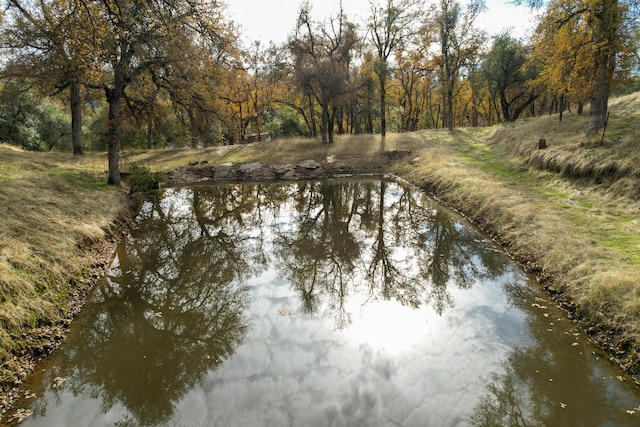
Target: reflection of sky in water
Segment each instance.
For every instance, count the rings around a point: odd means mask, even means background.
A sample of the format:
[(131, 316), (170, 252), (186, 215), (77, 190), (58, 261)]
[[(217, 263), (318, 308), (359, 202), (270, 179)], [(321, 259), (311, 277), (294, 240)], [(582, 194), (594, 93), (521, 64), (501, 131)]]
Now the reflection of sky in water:
[[(412, 426), (467, 425), (490, 384), (498, 388), (512, 380), (518, 393), (512, 396), (529, 421), (551, 425), (582, 403), (586, 421), (581, 425), (627, 425), (621, 407), (634, 407), (636, 395), (609, 378), (609, 367), (580, 352), (587, 341), (574, 348), (571, 326), (537, 289), (527, 286), (525, 275), (479, 236), (465, 228), (464, 221), (443, 211), (420, 192), (389, 182), (361, 186), (291, 185), (283, 191), (273, 187), (214, 187), (200, 193), (189, 188), (168, 190), (158, 206), (146, 204), (141, 214), (140, 234), (134, 231), (112, 265), (107, 289), (96, 293), (83, 314), (85, 328), (72, 329), (66, 350), (49, 361), (51, 373), (42, 380), (48, 390), (33, 404), (36, 413), (24, 426), (124, 426), (154, 423), (136, 417), (155, 416), (168, 426)], [(101, 365), (111, 368), (109, 350), (128, 351), (117, 363), (133, 363), (166, 342), (152, 359), (157, 366), (141, 376), (156, 386), (172, 375), (189, 382), (166, 390), (153, 390), (145, 400), (145, 384), (131, 384), (124, 374), (122, 379)], [(67, 381), (55, 392), (48, 386), (55, 375), (67, 376)], [(208, 335), (194, 345), (184, 336), (196, 329)], [(321, 279), (314, 283), (305, 269), (313, 269)], [(570, 404), (566, 411), (553, 415), (561, 402)], [(165, 400), (151, 395), (165, 392)], [(221, 320), (207, 323), (222, 312)], [(268, 198), (273, 188), (278, 197)]]
[[(521, 340), (522, 314), (508, 307), (495, 283), (455, 292), (456, 308), (439, 317), (429, 306), (414, 310), (392, 301), (365, 302), (362, 296), (350, 300), (353, 324), (341, 331), (335, 331), (331, 310), (326, 308), (313, 320), (297, 313), (298, 297), (283, 282), (268, 274), (252, 282), (254, 326), (234, 357), (225, 363), (225, 368), (212, 374), (201, 386), (191, 391), (177, 409), (182, 422), (209, 425), (319, 425), (438, 425), (445, 420), (447, 425), (466, 419), (485, 385), (482, 376), (497, 369), (500, 361), (509, 350), (509, 343)], [(291, 316), (277, 315), (280, 309), (293, 311)], [(509, 324), (502, 329), (498, 324)]]

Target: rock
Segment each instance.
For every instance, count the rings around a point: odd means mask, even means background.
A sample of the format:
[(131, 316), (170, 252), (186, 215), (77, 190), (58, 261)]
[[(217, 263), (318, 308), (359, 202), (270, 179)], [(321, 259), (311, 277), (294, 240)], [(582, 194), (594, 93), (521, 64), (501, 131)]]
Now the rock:
[(242, 178), (246, 180), (256, 180), (261, 181), (274, 179), (274, 171), (269, 167), (264, 166), (258, 162), (246, 164), (240, 166), (238, 171)]
[(290, 170), (280, 177), (282, 178), (281, 179), (289, 181), (295, 180), (298, 178), (297, 174), (295, 170)]
[(314, 160), (306, 160), (297, 164), (297, 166), (303, 169), (315, 170), (316, 169), (320, 168), (320, 164)]
[(264, 167), (263, 166), (260, 162), (253, 162), (255, 163), (244, 164), (239, 167), (239, 172), (243, 174), (250, 174), (257, 170), (258, 170)]
[(264, 167), (262, 168), (257, 170), (253, 172), (250, 176), (252, 180), (265, 181), (269, 181), (274, 179), (274, 173), (272, 169), (268, 167)]
[(213, 178), (215, 175), (215, 168), (204, 168), (198, 172), (198, 175), (202, 178)]
[(233, 166), (225, 165), (219, 165), (213, 168), (212, 167), (213, 172), (213, 176), (214, 180), (218, 181), (225, 180), (232, 180), (236, 179), (236, 172)]
[(290, 164), (287, 164), (283, 165), (276, 165), (272, 166), (272, 169), (276, 176), (283, 176), (289, 172), (295, 170), (295, 166)]

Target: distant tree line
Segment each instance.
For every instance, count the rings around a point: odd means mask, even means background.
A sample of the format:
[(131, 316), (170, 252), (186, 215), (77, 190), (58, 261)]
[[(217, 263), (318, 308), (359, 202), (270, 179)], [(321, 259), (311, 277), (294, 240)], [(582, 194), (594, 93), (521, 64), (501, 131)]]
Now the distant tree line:
[(608, 98), (619, 88), (631, 88), (638, 70), (638, 5), (635, 0), (553, 0), (545, 4), (532, 0), (528, 5), (541, 11), (537, 27), (529, 40), (517, 39), (506, 32), (492, 37), (476, 28), (476, 20), (485, 7), (482, 0), (463, 3), (455, 0), (379, 0), (371, 3), (366, 22), (355, 23), (343, 10), (322, 20), (314, 16), (310, 3), (302, 3), (286, 44), (241, 46), (238, 27), (226, 17), (224, 6), (216, 0), (159, 0), (152, 2), (136, 0), (7, 0), (1, 27), (0, 140), (30, 149), (45, 150), (70, 147), (78, 155), (88, 148), (109, 152), (109, 183), (120, 184), (119, 157), (122, 147), (204, 146), (283, 136), (313, 136), (331, 144), (335, 134), (406, 132), (422, 129), (485, 126), (545, 114), (589, 108), (587, 136), (595, 135), (606, 123)]

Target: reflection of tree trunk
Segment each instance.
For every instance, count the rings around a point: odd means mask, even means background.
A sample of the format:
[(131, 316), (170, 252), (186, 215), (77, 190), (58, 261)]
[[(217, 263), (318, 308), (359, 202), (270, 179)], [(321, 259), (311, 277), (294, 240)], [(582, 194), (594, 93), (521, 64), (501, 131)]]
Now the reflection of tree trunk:
[(385, 223), (384, 219), (385, 207), (385, 196), (387, 183), (383, 181), (381, 183), (378, 210), (377, 236), (374, 245), (374, 255), (369, 270), (372, 281), (371, 285), (376, 286), (372, 279), (375, 279), (376, 272), (380, 267), (382, 280), (381, 284), (381, 295), (386, 300), (390, 299), (391, 289), (393, 282), (389, 264), (388, 251), (385, 242), (385, 236), (384, 229)]

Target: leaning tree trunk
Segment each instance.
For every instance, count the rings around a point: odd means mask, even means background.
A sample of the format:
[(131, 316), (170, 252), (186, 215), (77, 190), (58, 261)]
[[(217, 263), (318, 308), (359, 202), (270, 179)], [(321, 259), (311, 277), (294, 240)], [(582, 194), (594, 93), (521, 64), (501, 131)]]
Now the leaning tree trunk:
[(608, 101), (610, 94), (616, 66), (616, 57), (620, 50), (620, 40), (618, 32), (618, 25), (622, 18), (622, 12), (618, 0), (602, 0), (595, 5), (596, 9), (590, 24), (594, 30), (594, 40), (595, 50), (594, 54), (595, 64), (594, 77), (591, 96), (591, 104), (586, 135), (590, 137), (594, 135), (605, 125), (608, 107)]
[(82, 130), (82, 107), (80, 91), (81, 87), (80, 82), (74, 81), (70, 87), (70, 103), (72, 124), (71, 122), (72, 130), (72, 146), (74, 155), (83, 155)]

